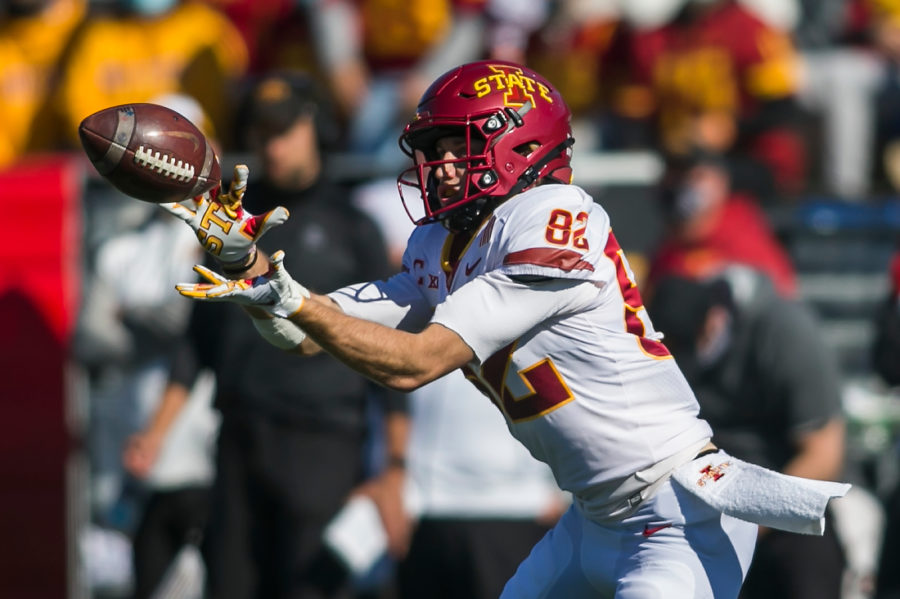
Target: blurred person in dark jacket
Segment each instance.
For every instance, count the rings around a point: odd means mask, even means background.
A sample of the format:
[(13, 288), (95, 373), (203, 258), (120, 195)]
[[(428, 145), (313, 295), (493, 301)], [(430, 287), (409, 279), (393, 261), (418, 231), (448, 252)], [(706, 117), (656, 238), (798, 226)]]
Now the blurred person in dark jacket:
[[(822, 480), (837, 480), (843, 472), (845, 425), (841, 409), (840, 378), (836, 358), (823, 342), (813, 313), (801, 303), (778, 296), (766, 276), (745, 267), (729, 267), (713, 277), (702, 279), (672, 275), (661, 280), (655, 288), (648, 310), (698, 398), (702, 416), (709, 420), (715, 432), (714, 441), (732, 455), (787, 474)], [(840, 599), (845, 558), (832, 526), (820, 538), (774, 530), (763, 530), (741, 595), (742, 599)]]
[[(876, 335), (873, 347), (873, 368), (886, 384), (896, 387), (900, 385), (900, 250), (893, 257), (890, 266), (890, 291), (878, 311), (876, 317)], [(897, 569), (896, 565), (900, 559), (900, 482), (888, 496), (885, 504), (887, 520), (879, 568), (876, 598), (881, 599), (900, 599), (900, 573)], [(900, 458), (900, 447), (894, 445), (895, 457)]]

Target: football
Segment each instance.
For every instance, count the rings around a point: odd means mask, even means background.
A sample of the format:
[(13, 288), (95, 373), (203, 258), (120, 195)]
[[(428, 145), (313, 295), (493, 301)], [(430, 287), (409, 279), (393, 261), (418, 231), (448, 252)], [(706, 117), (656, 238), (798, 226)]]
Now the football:
[(106, 108), (86, 117), (79, 125), (79, 138), (86, 154), (99, 173), (115, 187), (124, 193), (139, 200), (156, 203), (176, 202), (202, 194), (218, 185), (221, 178), (220, 166), (214, 150), (204, 134), (192, 123), (178, 112), (160, 105), (148, 103), (135, 103)]

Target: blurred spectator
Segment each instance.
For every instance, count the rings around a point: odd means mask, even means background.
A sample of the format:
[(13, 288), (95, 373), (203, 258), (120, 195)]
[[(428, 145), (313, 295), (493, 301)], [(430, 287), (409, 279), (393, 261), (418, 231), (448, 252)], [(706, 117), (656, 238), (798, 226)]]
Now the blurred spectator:
[[(900, 387), (900, 251), (895, 255), (890, 266), (891, 289), (876, 317), (876, 338), (873, 350), (875, 370), (887, 384)], [(885, 503), (887, 519), (878, 574), (876, 599), (900, 599), (900, 571), (897, 566), (900, 555), (900, 481), (887, 498)], [(893, 449), (896, 459), (900, 460), (900, 447), (895, 443)]]
[(877, 183), (886, 183), (887, 189), (894, 191), (900, 190), (900, 111), (896, 105), (900, 100), (900, 3), (889, 0), (868, 0), (863, 4), (867, 11), (870, 39), (882, 62), (883, 69), (878, 80), (878, 86), (874, 91), (874, 139), (875, 165), (874, 173)]
[(228, 16), (243, 36), (249, 53), (249, 64), (248, 75), (258, 76), (274, 70), (295, 70), (307, 72), (323, 83), (327, 80), (319, 64), (312, 26), (320, 0), (206, 0)]
[(116, 12), (93, 14), (74, 40), (62, 67), (61, 81), (54, 107), (60, 117), (62, 141), (77, 147), (77, 126), (84, 117), (105, 107), (132, 102), (145, 102), (166, 93), (185, 93), (198, 101), (212, 123), (212, 129), (225, 146), (229, 144), (232, 109), (231, 84), (244, 73), (247, 65), (247, 50), (239, 33), (227, 18), (207, 4), (194, 0), (160, 0), (147, 2), (116, 0)]
[(199, 546), (208, 516), (209, 490), (213, 477), (212, 447), (219, 420), (211, 408), (214, 380), (209, 372), (191, 390), (179, 385), (168, 385), (155, 412), (141, 431), (129, 438), (122, 457), (126, 470), (143, 481), (150, 491), (142, 510), (132, 541), (132, 559), (134, 578), (132, 598), (137, 599), (155, 598), (168, 581), (176, 579), (183, 592), (198, 597), (202, 594), (203, 572), (199, 567), (186, 568), (179, 558), (188, 551), (199, 563)]
[[(293, 20), (296, 15), (303, 12), (299, 2), (292, 0), (206, 0), (208, 4), (215, 7), (228, 17), (241, 34), (248, 51), (249, 72), (253, 74), (261, 73), (273, 65), (266, 61), (266, 56), (273, 47), (285, 44), (304, 43), (309, 41), (292, 39), (278, 32), (282, 24), (287, 20)], [(302, 65), (292, 65), (298, 68)]]
[(686, 157), (674, 157), (670, 160), (658, 191), (667, 227), (651, 261), (648, 283), (650, 288), (668, 273), (696, 277), (710, 276), (729, 264), (742, 264), (758, 270), (770, 278), (781, 296), (794, 297), (797, 292), (794, 270), (789, 256), (775, 236), (764, 213), (749, 196), (732, 191), (728, 167), (720, 156), (699, 153)]
[[(568, 498), (559, 490), (548, 467), (534, 459), (508, 431), (501, 414), (488, 398), (478, 393), (458, 370), (409, 394), (411, 424), (408, 454), (407, 515), (415, 524), (408, 554), (399, 562), (397, 586), (400, 599), (492, 599), (500, 596), (504, 585), (533, 547), (568, 507)], [(414, 227), (397, 196), (396, 182), (392, 179), (362, 185), (355, 194), (356, 204), (382, 226), (395, 266), (398, 270), (407, 240)]]
[(179, 221), (154, 211), (141, 227), (112, 236), (99, 248), (93, 274), (87, 281), (75, 341), (76, 358), (91, 372), (90, 396), (92, 413), (89, 442), (93, 468), (95, 511), (101, 521), (117, 520), (110, 512), (115, 506), (124, 486), (122, 467), (117, 457), (128, 435), (139, 428), (153, 409), (160, 395), (171, 360), (171, 344), (183, 334), (191, 305), (170, 293), (173, 285), (191, 275), (191, 266), (200, 257), (193, 235), (185, 235)]
[(46, 107), (58, 75), (57, 65), (69, 45), (72, 36), (81, 23), (86, 11), (86, 0), (8, 0), (0, 10), (0, 168), (8, 165), (26, 152), (51, 149), (52, 135), (55, 126), (47, 117)]
[[(173, 464), (171, 458), (153, 471), (150, 485), (137, 486), (127, 475), (118, 457), (129, 436), (142, 428), (156, 409), (174, 358), (171, 346), (184, 335), (192, 305), (172, 294), (172, 286), (192, 274), (192, 266), (203, 256), (192, 233), (180, 221), (154, 207), (125, 197), (110, 188), (111, 200), (125, 206), (134, 205), (144, 220), (129, 230), (106, 230), (92, 258), (75, 341), (76, 358), (90, 371), (90, 419), (88, 443), (92, 472), (92, 498), (96, 523), (136, 535), (134, 571), (137, 597), (148, 597), (183, 540), (168, 551), (152, 551), (152, 565), (145, 562), (142, 541), (147, 538), (146, 492), (165, 488), (169, 493), (151, 496), (151, 516), (167, 509), (183, 521), (181, 536), (202, 525), (205, 510), (185, 509), (184, 505), (196, 505), (210, 479), (209, 433), (211, 413), (208, 407), (191, 410), (193, 418), (180, 426), (192, 427), (197, 439), (177, 442), (178, 461)], [(184, 95), (168, 95), (151, 99), (176, 110), (209, 134), (209, 123), (198, 103)]]
[(510, 58), (548, 74), (549, 79), (565, 97), (572, 112), (575, 135), (582, 150), (604, 145), (603, 131), (595, 127), (602, 125), (602, 117), (605, 112), (611, 77), (609, 59), (619, 22), (620, 12), (617, 0), (601, 0), (597, 2), (576, 2), (570, 1), (554, 3), (547, 22), (536, 30), (529, 41), (526, 60)]
[(328, 78), (319, 61), (318, 48), (313, 35), (313, 18), (308, 7), (309, 1), (291, 3), (291, 10), (278, 19), (271, 27), (260, 34), (257, 44), (256, 58), (252, 70), (253, 74), (261, 74), (268, 71), (282, 69), (303, 71), (313, 75), (322, 85), (327, 85)]
[(685, 0), (630, 0), (626, 2), (617, 0), (623, 15), (630, 25), (638, 29), (647, 29), (658, 28), (669, 22), (674, 18), (685, 2)]
[[(737, 0), (745, 7), (770, 25), (785, 32), (791, 32), (793, 37), (793, 33), (801, 17), (802, 1), (794, 0)], [(827, 6), (831, 0), (820, 1), (823, 5)]]
[[(628, 44), (635, 83), (651, 92), (656, 105), (640, 104), (654, 110), (644, 116), (655, 120), (661, 145), (667, 152), (681, 154), (697, 150), (728, 153), (736, 166), (741, 166), (734, 186), (754, 190), (759, 198), (767, 198), (773, 189), (764, 182), (771, 181), (777, 193), (795, 194), (804, 188), (806, 173), (806, 155), (802, 137), (796, 129), (798, 109), (795, 96), (798, 86), (798, 57), (788, 34), (764, 22), (735, 0), (687, 0), (671, 22), (654, 29), (634, 29)], [(631, 119), (638, 116), (631, 101), (616, 100), (613, 106), (632, 110)]]
[(527, 64), (528, 53), (531, 35), (548, 26), (547, 21), (551, 13), (569, 14), (578, 11), (570, 9), (574, 3), (569, 1), (555, 2), (548, 0), (485, 0), (485, 12), (488, 22), (485, 57), (514, 62), (521, 64)]
[[(191, 265), (200, 257), (193, 235), (185, 235), (181, 223), (167, 215), (154, 213), (134, 230), (112, 233), (100, 246), (86, 284), (74, 344), (75, 359), (88, 371), (89, 424), (86, 442), (91, 470), (90, 493), (92, 521), (99, 526), (132, 534), (139, 523), (145, 498), (144, 489), (133, 484), (117, 458), (128, 436), (139, 429), (152, 412), (163, 388), (172, 357), (171, 344), (183, 334), (190, 306), (171, 295), (172, 286), (191, 274)], [(88, 555), (88, 561), (103, 559), (101, 555)], [(104, 569), (104, 564), (91, 564), (91, 568)], [(119, 202), (133, 201), (119, 196)]]
[(848, 5), (855, 0), (796, 0), (798, 12), (793, 31), (793, 37), (798, 48), (802, 52), (832, 47), (848, 33), (849, 25), (848, 21), (849, 15)]
[[(835, 358), (822, 341), (813, 313), (802, 304), (779, 297), (765, 277), (743, 268), (732, 268), (711, 279), (666, 278), (658, 284), (648, 311), (699, 400), (702, 415), (714, 427), (716, 444), (734, 456), (791, 475), (824, 480), (838, 480), (843, 468), (845, 426), (841, 410), (841, 383)], [(741, 596), (745, 599), (840, 599), (845, 559), (832, 525), (822, 538), (770, 530), (763, 530)]]
[(876, 335), (873, 353), (875, 370), (888, 385), (900, 386), (900, 251), (893, 257), (890, 267), (890, 292), (877, 313), (876, 322)]
[(397, 145), (396, 134), (414, 111), (419, 99), (429, 83), (437, 76), (458, 64), (481, 57), (485, 47), (484, 0), (416, 0), (398, 3), (391, 0), (315, 0), (310, 8), (318, 55), (333, 95), (347, 124), (347, 146), (350, 151), (366, 154), (390, 164), (405, 160)]
[(325, 530), (326, 543), (358, 581), (370, 579), (386, 552), (397, 561), (395, 588), (399, 599), (491, 599), (500, 596), (504, 586), (535, 543), (544, 536), (569, 505), (568, 495), (559, 491), (548, 468), (534, 459), (510, 436), (498, 411), (488, 399), (475, 392), (460, 372), (454, 371), (410, 394), (411, 432), (407, 453), (408, 484), (405, 489), (406, 529), (413, 533), (399, 547), (388, 538), (374, 508), (352, 499)]
[[(197, 304), (188, 329), (192, 359), (180, 359), (170, 375), (170, 385), (190, 386), (199, 367), (208, 367), (215, 373), (217, 390), (214, 404), (221, 414), (209, 526), (203, 540), (208, 597), (337, 597), (340, 592), (336, 563), (324, 550), (321, 532), (364, 476), (369, 404), (375, 391), (367, 380), (325, 354), (301, 362), (264, 341), (238, 307), (228, 304)], [(321, 145), (328, 127), (328, 111), (309, 78), (296, 72), (265, 75), (252, 89), (245, 112), (246, 135), (260, 169), (250, 183), (242, 205), (256, 215), (282, 204), (292, 212), (290, 220), (266, 234), (259, 245), (270, 253), (281, 248), (298, 260), (291, 268), (299, 269), (315, 289), (326, 289), (388, 274), (385, 246), (376, 226), (347, 202), (347, 192), (323, 180)], [(363, 488), (380, 507), (390, 534), (399, 539), (397, 518), (405, 472), (393, 466)], [(397, 404), (387, 417), (387, 450), (400, 461), (405, 447), (406, 416)]]
[(821, 163), (821, 178), (826, 192), (838, 194), (848, 200), (863, 200), (873, 187), (873, 174), (883, 186), (884, 169), (877, 146), (884, 146), (884, 136), (876, 122), (878, 88), (882, 87), (886, 75), (884, 62), (873, 40), (873, 16), (870, 0), (829, 0), (820, 3), (804, 2), (804, 11), (810, 18), (805, 15), (799, 24), (797, 34), (802, 45), (804, 74), (800, 95), (804, 105), (820, 117), (821, 149), (817, 158)]
[[(887, 522), (884, 531), (884, 541), (880, 558), (875, 597), (877, 599), (900, 599), (900, 573), (897, 568), (897, 564), (900, 559), (900, 544), (898, 540), (900, 533), (900, 485), (899, 483), (887, 498), (885, 503), (887, 518)], [(898, 453), (896, 446), (893, 450)]]
[[(101, 245), (97, 258), (96, 270), (87, 287), (76, 337), (76, 356), (90, 370), (90, 420), (88, 446), (91, 469), (91, 491), (93, 519), (98, 525), (123, 531), (131, 536), (141, 525), (148, 488), (136, 485), (128, 478), (118, 457), (129, 436), (140, 429), (151, 415), (162, 393), (173, 356), (171, 346), (184, 332), (190, 307), (171, 294), (173, 285), (191, 275), (191, 267), (200, 257), (194, 235), (185, 235), (183, 224), (168, 215), (154, 212), (145, 224), (136, 230), (114, 235)], [(134, 570), (137, 578), (142, 581), (144, 572), (137, 561)], [(179, 466), (187, 467), (192, 461), (186, 451)], [(204, 482), (202, 476), (192, 481), (179, 480), (202, 486)]]

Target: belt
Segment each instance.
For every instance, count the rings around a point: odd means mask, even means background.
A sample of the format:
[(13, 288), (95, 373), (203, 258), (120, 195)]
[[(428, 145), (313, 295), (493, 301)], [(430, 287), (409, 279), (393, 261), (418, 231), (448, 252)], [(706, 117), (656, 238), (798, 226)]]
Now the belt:
[[(654, 494), (658, 487), (667, 481), (675, 469), (696, 459), (699, 453), (719, 451), (708, 439), (700, 441), (665, 459), (647, 468), (622, 479), (595, 486), (586, 493), (574, 497), (576, 503), (588, 519), (599, 523), (620, 521), (635, 512), (643, 502)], [(601, 503), (595, 500), (599, 497), (606, 498)]]

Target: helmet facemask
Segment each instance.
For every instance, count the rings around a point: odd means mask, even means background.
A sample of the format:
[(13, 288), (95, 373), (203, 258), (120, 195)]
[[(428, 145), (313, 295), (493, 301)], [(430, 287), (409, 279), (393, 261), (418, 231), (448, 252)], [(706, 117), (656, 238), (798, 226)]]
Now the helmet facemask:
[[(481, 116), (476, 115), (464, 122), (460, 122), (444, 119), (414, 128), (401, 138), (401, 149), (414, 160), (414, 165), (402, 172), (398, 180), (401, 198), (410, 217), (416, 224), (440, 221), (453, 230), (449, 222), (451, 215), (466, 206), (484, 207), (500, 182), (495, 170), (496, 162), (492, 148), (505, 132), (506, 119), (492, 114)], [(443, 197), (436, 171), (451, 165), (456, 170), (464, 170), (458, 189), (453, 195)], [(437, 155), (437, 142), (445, 138), (459, 138), (462, 142), (452, 158)], [(423, 206), (425, 213), (416, 213), (417, 206)]]

